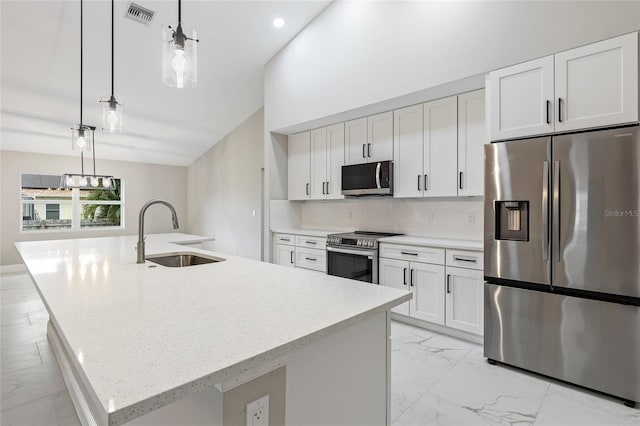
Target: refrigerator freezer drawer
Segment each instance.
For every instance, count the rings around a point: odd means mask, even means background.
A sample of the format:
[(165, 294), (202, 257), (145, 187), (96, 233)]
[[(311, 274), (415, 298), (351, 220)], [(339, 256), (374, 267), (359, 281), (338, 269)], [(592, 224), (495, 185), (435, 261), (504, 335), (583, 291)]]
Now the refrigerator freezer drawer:
[(632, 401), (640, 401), (640, 307), (599, 301), (496, 285), (486, 283), (484, 292), (485, 324), (484, 354), (488, 358), (590, 388)]

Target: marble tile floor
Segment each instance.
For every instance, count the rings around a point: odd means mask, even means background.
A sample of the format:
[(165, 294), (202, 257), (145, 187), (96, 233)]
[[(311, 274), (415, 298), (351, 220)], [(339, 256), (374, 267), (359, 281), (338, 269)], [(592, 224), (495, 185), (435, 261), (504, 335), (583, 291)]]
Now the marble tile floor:
[[(392, 426), (417, 425), (474, 425), (497, 424), (524, 425), (640, 425), (640, 410), (627, 408), (617, 400), (503, 366), (491, 366), (483, 359), (481, 346), (393, 321), (392, 328)], [(0, 274), (1, 359), (0, 368), (1, 400), (0, 425), (5, 426), (74, 426), (80, 424), (46, 337), (47, 314), (27, 274)]]

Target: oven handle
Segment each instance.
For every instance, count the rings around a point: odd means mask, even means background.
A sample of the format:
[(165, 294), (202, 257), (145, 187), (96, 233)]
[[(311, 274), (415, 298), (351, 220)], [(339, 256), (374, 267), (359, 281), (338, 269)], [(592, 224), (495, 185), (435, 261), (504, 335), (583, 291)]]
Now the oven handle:
[(340, 248), (335, 248), (327, 246), (326, 249), (327, 251), (332, 252), (340, 253), (357, 255), (366, 256), (370, 258), (372, 258), (376, 256), (376, 251), (364, 250), (358, 250), (356, 249), (352, 250)]

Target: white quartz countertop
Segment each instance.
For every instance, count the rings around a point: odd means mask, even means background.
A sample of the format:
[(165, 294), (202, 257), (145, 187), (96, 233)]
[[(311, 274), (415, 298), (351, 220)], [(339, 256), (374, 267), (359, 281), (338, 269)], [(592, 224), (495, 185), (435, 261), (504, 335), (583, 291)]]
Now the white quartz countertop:
[(327, 237), (327, 235), (336, 233), (345, 232), (347, 231), (323, 230), (313, 229), (291, 228), (276, 228), (271, 230), (272, 232), (277, 233), (299, 235), (313, 236), (322, 237)]
[(378, 242), (383, 243), (405, 244), (412, 245), (435, 247), (439, 247), (447, 249), (463, 249), (468, 250), (481, 251), (484, 249), (484, 245), (483, 241), (477, 240), (466, 240), (452, 239), (436, 238), (412, 236), (398, 236), (381, 238)]
[(80, 373), (89, 384), (112, 425), (120, 424), (274, 359), (326, 335), (409, 300), (409, 292), (281, 266), (173, 244), (211, 240), (207, 238), (180, 234), (147, 235), (146, 256), (181, 251), (198, 252), (225, 258), (223, 262), (180, 268), (170, 268), (150, 263), (136, 264), (135, 236), (25, 242), (15, 243), (66, 347), (78, 362)]

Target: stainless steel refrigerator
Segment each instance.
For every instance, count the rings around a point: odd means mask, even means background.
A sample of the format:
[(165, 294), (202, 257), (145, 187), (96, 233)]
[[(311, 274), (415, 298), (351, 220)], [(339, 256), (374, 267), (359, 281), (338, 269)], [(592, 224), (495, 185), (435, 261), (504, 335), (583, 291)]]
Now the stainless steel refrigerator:
[(638, 125), (581, 133), (493, 143), (485, 147), (485, 219), (484, 223), (485, 273), (485, 322), (484, 353), (490, 362), (497, 361), (519, 367), (613, 395), (631, 405), (640, 400), (640, 130)]

